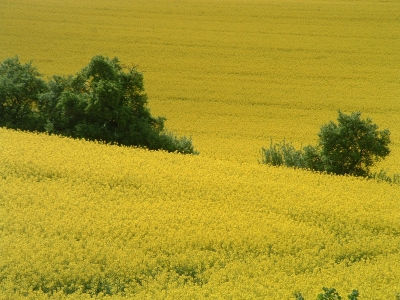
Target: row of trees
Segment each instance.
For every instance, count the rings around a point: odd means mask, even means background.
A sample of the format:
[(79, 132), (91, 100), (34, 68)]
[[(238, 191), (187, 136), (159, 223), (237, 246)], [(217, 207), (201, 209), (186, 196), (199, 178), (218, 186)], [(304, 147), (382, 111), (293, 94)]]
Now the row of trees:
[[(310, 145), (297, 149), (290, 143), (283, 142), (275, 144), (271, 143), (269, 148), (262, 148), (262, 163), (273, 165), (284, 165), (290, 167), (300, 168), (340, 175), (348, 175), (368, 177), (373, 177), (369, 169), (378, 161), (389, 155), (390, 133), (389, 129), (378, 130), (378, 126), (373, 123), (371, 119), (361, 119), (361, 112), (352, 113), (348, 115), (339, 111), (338, 123), (330, 122), (322, 126), (318, 135), (318, 144), (314, 146)], [(381, 172), (379, 176), (388, 182), (390, 178), (384, 178), (385, 174)], [(394, 176), (394, 180), (399, 179)]]
[(117, 58), (111, 59), (98, 55), (93, 57), (88, 65), (75, 75), (63, 76), (54, 75), (48, 82), (44, 81), (41, 75), (31, 63), (22, 64), (17, 57), (9, 58), (0, 63), (0, 127), (5, 127), (17, 129), (53, 133), (78, 138), (84, 138), (90, 140), (100, 140), (110, 143), (147, 147), (149, 149), (162, 149), (172, 152), (176, 151), (186, 154), (197, 154), (190, 139), (185, 137), (179, 137), (165, 130), (164, 126), (165, 118), (152, 116), (147, 105), (147, 97), (144, 91), (143, 76), (135, 67), (123, 67)]

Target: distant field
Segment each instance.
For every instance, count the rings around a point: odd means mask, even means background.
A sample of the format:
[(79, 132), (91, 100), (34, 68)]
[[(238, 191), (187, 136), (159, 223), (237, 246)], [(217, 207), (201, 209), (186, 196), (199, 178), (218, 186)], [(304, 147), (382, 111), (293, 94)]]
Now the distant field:
[(37, 0), (22, 1), (0, 0), (0, 59), (18, 54), (23, 61), (32, 60), (45, 75), (75, 73), (88, 63), (91, 57), (100, 53), (111, 57), (116, 56), (125, 64), (137, 64), (144, 73), (145, 86), (149, 96), (149, 104), (154, 114), (167, 116), (167, 127), (178, 133), (191, 136), (203, 156), (250, 162), (257, 162), (260, 148), (269, 144), (270, 137), (280, 141), (284, 138), (293, 141), (296, 145), (313, 143), (321, 125), (336, 118), (338, 109), (348, 112), (361, 111), (381, 126), (392, 131), (392, 154), (382, 166), (395, 173), (400, 167), (400, 1), (314, 1), (196, 0), (178, 1), (162, 0), (75, 1)]
[(72, 293), (72, 299), (89, 299), (89, 294), (107, 293), (126, 296), (131, 299), (293, 299), (292, 294), (300, 290), (307, 299), (315, 299), (323, 286), (334, 287), (345, 297), (354, 289), (358, 289), (362, 300), (393, 299), (400, 290), (400, 223), (399, 204), (400, 186), (346, 177), (320, 175), (305, 171), (273, 168), (260, 165), (224, 161), (198, 156), (187, 156), (102, 145), (83, 141), (0, 129), (0, 299), (27, 299), (20, 295), (29, 294), (32, 299), (49, 299), (42, 294), (54, 293), (52, 299), (64, 299), (64, 294)]

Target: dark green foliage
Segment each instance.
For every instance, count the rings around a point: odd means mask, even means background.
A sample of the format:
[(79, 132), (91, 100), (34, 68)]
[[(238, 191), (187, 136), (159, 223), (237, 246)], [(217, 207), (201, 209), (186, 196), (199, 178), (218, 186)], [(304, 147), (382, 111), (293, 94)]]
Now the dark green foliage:
[(324, 292), (323, 294), (319, 294), (317, 298), (317, 300), (341, 300), (342, 298), (336, 290), (335, 288), (327, 288), (325, 287), (323, 288)]
[[(317, 296), (317, 300), (341, 300), (342, 298), (336, 290), (335, 288), (329, 288), (323, 287), (323, 289), (324, 293), (320, 294)], [(359, 296), (359, 292), (357, 290), (353, 290), (352, 293), (347, 296), (348, 299), (353, 300), (357, 300)], [(300, 292), (296, 292), (294, 295), (296, 299), (297, 300), (305, 300), (305, 299)]]
[(362, 120), (359, 112), (347, 115), (339, 111), (338, 124), (331, 122), (321, 127), (320, 133), (318, 134), (321, 151), (321, 157), (327, 172), (337, 174), (347, 174), (357, 176), (367, 176), (369, 173), (369, 169), (377, 161), (387, 156), (390, 152), (388, 146), (390, 142), (390, 133), (388, 129), (379, 131), (377, 125), (372, 123), (371, 119)]
[(53, 76), (47, 83), (40, 79), (40, 75), (31, 64), (21, 65), (17, 58), (5, 60), (0, 66), (0, 98), (3, 104), (0, 108), (0, 126), (23, 129), (42, 131), (74, 137), (126, 145), (140, 146), (155, 150), (162, 149), (172, 152), (176, 151), (182, 153), (199, 153), (193, 149), (192, 140), (185, 137), (178, 137), (164, 130), (165, 118), (152, 116), (147, 105), (147, 97), (144, 91), (143, 76), (135, 67), (122, 67), (117, 58), (111, 59), (98, 55), (93, 57), (89, 64), (74, 76)]
[(170, 152), (178, 152), (184, 154), (199, 154), (199, 152), (198, 151), (194, 149), (191, 139), (188, 138), (183, 136), (184, 137), (179, 137), (170, 132), (164, 131), (159, 134), (159, 139), (158, 137), (159, 144), (155, 144), (155, 149), (163, 149)]
[(303, 148), (303, 159), (305, 163), (305, 168), (316, 171), (324, 171), (325, 169), (323, 161), (320, 155), (320, 149), (317, 145), (316, 147), (314, 146), (308, 145)]
[(17, 57), (9, 58), (0, 63), (0, 126), (5, 126), (11, 128), (17, 128), (27, 130), (34, 130), (41, 129), (42, 120), (38, 110), (38, 99), (40, 94), (46, 91), (46, 82), (39, 78), (42, 76), (31, 63), (22, 64)]
[(160, 133), (163, 129), (165, 119), (152, 117), (147, 106), (147, 98), (143, 86), (143, 76), (133, 68), (129, 68), (125, 73), (117, 58), (111, 60), (99, 55), (93, 58), (87, 67), (75, 76), (63, 77), (54, 76), (49, 83), (49, 92), (41, 96), (42, 109), (47, 117), (46, 128), (52, 132), (79, 138), (84, 138), (92, 140), (98, 140), (127, 145), (136, 145), (145, 146), (151, 149), (157, 149), (160, 142)]
[(291, 143), (287, 143), (284, 139), (282, 143), (273, 144), (271, 139), (270, 148), (262, 148), (263, 156), (262, 163), (269, 164), (273, 166), (284, 165), (290, 167), (303, 167), (304, 164), (302, 160), (302, 150), (296, 150)]
[(368, 118), (363, 121), (360, 117), (361, 113), (354, 113), (347, 115), (339, 111), (338, 124), (331, 122), (321, 127), (318, 145), (314, 146), (309, 145), (297, 151), (291, 144), (286, 142), (275, 144), (271, 143), (269, 149), (262, 148), (263, 159), (261, 163), (273, 165), (284, 165), (290, 167), (303, 168), (315, 171), (324, 171), (331, 174), (375, 177), (395, 184), (398, 180), (397, 176), (390, 178), (381, 173), (373, 175), (370, 174), (370, 167), (380, 160), (386, 157), (389, 153), (390, 133), (388, 129), (382, 130), (378, 130), (378, 126)]
[(296, 292), (294, 295), (296, 299), (297, 300), (305, 300), (303, 296), (300, 292)]
[(318, 149), (310, 145), (298, 150), (290, 143), (286, 143), (285, 139), (282, 143), (273, 144), (271, 139), (270, 148), (262, 148), (262, 159), (261, 163), (270, 165), (275, 166), (284, 165), (288, 167), (303, 168), (313, 170), (322, 171), (323, 167), (322, 162), (319, 155)]
[(372, 174), (371, 173), (368, 177), (373, 179), (379, 182), (386, 182), (390, 184), (396, 184), (400, 185), (400, 174), (393, 174), (392, 176), (388, 175), (386, 171), (384, 170), (380, 170), (380, 172), (376, 172)]
[(359, 294), (358, 290), (353, 290), (351, 294), (348, 295), (348, 298), (351, 300), (357, 300), (357, 299), (359, 295)]
[[(335, 288), (329, 288), (323, 287), (324, 293), (318, 295), (317, 300), (338, 300), (342, 299), (342, 298), (336, 290)], [(353, 290), (352, 293), (347, 296), (348, 299), (353, 300), (357, 300), (359, 293), (357, 290)]]

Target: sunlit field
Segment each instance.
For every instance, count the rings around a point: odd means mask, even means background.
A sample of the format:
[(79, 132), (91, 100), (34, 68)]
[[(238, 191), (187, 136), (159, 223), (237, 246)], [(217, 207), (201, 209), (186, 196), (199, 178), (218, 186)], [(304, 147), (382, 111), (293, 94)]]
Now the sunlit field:
[(0, 61), (17, 54), (22, 62), (32, 61), (45, 76), (74, 74), (87, 64), (94, 55), (117, 56), (124, 65), (135, 65), (143, 74), (152, 115), (167, 117), (166, 127), (175, 133), (191, 137), (200, 156), (186, 156), (99, 144), (58, 137), (0, 129), (0, 299), (46, 299), (51, 293), (53, 299), (83, 299), (92, 295), (113, 294), (112, 298), (149, 299), (292, 299), (294, 291), (301, 291), (307, 300), (314, 299), (324, 286), (337, 288), (344, 298), (354, 289), (359, 289), (362, 299), (394, 299), (400, 290), (400, 187), (361, 179), (315, 174), (307, 171), (267, 167), (258, 163), (261, 147), (286, 139), (297, 146), (315, 143), (321, 125), (336, 119), (338, 108), (346, 113), (360, 111), (380, 126), (391, 130), (391, 153), (375, 170), (386, 169), (389, 174), (400, 173), (400, 1), (234, 0), (120, 0), (115, 1), (63, 0), (0, 0)]
[(0, 299), (14, 299), (27, 294), (38, 300), (44, 292), (58, 299), (69, 293), (80, 300), (83, 295), (114, 294), (136, 299), (290, 299), (294, 291), (301, 291), (307, 299), (314, 299), (324, 286), (334, 286), (345, 296), (353, 289), (358, 289), (363, 299), (393, 299), (400, 290), (400, 223), (399, 204), (400, 186), (346, 177), (322, 175), (300, 170), (282, 169), (247, 163), (235, 163), (197, 156), (188, 156), (103, 145), (71, 139), (0, 129), (0, 189), (1, 193), (0, 216)]
[(304, 1), (198, 0), (178, 1), (162, 0), (75, 1), (37, 0), (22, 1), (0, 0), (0, 60), (18, 54), (22, 61), (32, 61), (45, 76), (56, 74), (73, 74), (85, 66), (94, 55), (101, 54), (111, 57), (117, 56), (124, 63), (138, 65), (138, 69), (144, 73), (145, 86), (153, 114), (166, 116), (168, 120), (166, 124), (170, 130), (193, 137), (194, 143), (203, 156), (240, 161), (255, 162), (259, 157), (259, 148), (268, 145), (271, 137), (278, 141), (286, 138), (297, 145), (314, 143), (320, 126), (336, 118), (338, 108), (345, 112), (360, 111), (382, 127), (392, 130), (392, 154), (383, 167), (395, 173), (400, 163), (400, 1)]

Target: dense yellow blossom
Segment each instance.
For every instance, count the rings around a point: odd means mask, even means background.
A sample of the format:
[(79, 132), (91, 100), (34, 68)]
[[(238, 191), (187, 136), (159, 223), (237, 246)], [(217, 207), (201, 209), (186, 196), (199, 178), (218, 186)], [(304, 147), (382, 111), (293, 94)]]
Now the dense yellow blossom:
[(121, 0), (113, 1), (63, 0), (0, 0), (0, 60), (18, 54), (23, 62), (32, 60), (39, 70), (49, 76), (55, 74), (73, 74), (85, 66), (94, 55), (101, 54), (112, 57), (117, 56), (125, 65), (138, 64), (138, 69), (144, 72), (145, 85), (153, 115), (167, 116), (167, 127), (176, 133), (193, 137), (194, 144), (203, 155), (238, 161), (255, 162), (260, 158), (259, 151), (263, 146), (268, 146), (271, 136), (277, 142), (285, 138), (297, 146), (315, 143), (320, 126), (336, 119), (338, 108), (345, 112), (360, 111), (380, 126), (392, 130), (392, 155), (381, 165), (392, 173), (397, 172), (400, 164), (400, 27), (399, 20), (400, 2), (396, 0), (364, 0), (360, 1), (342, 0), (262, 0)]
[(315, 174), (307, 171), (269, 167), (262, 165), (225, 161), (198, 156), (190, 156), (108, 145), (53, 136), (0, 129), (0, 299), (8, 299), (27, 294), (34, 299), (39, 299), (42, 291), (54, 290), (53, 299), (63, 299), (63, 293), (77, 289), (73, 296), (97, 293), (95, 289), (123, 296), (122, 290), (131, 299), (255, 299), (289, 299), (296, 290), (311, 299), (325, 286), (335, 286), (343, 295), (357, 288), (364, 299), (393, 299), (400, 290), (400, 220), (399, 207), (400, 187), (356, 178)]
[(51, 299), (76, 299), (88, 299), (99, 291), (112, 293), (115, 299), (191, 299), (292, 299), (294, 291), (301, 291), (306, 299), (314, 299), (323, 286), (335, 287), (343, 296), (358, 288), (362, 299), (394, 299), (400, 288), (400, 187), (361, 179), (316, 174), (302, 170), (275, 168), (259, 165), (261, 146), (268, 146), (271, 136), (277, 142), (285, 138), (298, 146), (315, 142), (320, 126), (337, 117), (337, 108), (345, 112), (360, 111), (380, 126), (392, 132), (391, 154), (378, 168), (386, 168), (391, 173), (400, 173), (400, 46), (399, 1), (303, 0), (184, 0), (95, 0), (0, 0), (0, 60), (17, 54), (23, 62), (31, 60), (45, 76), (76, 73), (95, 55), (117, 56), (125, 64), (136, 64), (143, 73), (152, 114), (167, 116), (167, 128), (178, 134), (191, 136), (201, 156), (187, 156), (120, 147), (50, 136), (0, 129), (0, 299), (48, 299), (44, 293), (52, 293)]

